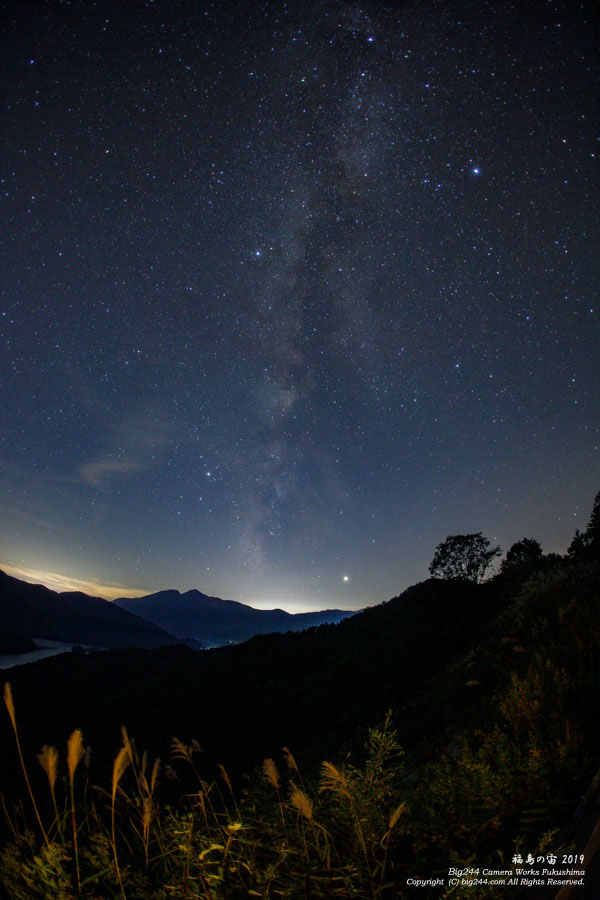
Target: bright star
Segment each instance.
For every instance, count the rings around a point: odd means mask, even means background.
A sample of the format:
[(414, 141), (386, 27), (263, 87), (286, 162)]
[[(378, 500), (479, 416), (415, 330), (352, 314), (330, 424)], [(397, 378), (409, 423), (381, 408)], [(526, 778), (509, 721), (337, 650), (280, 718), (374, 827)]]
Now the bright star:
[(478, 167), (474, 167), (472, 170), (473, 174), (477, 175), (480, 174), (480, 168)]
[(343, 581), (346, 582), (350, 581), (349, 580), (349, 576), (345, 575), (343, 577)]

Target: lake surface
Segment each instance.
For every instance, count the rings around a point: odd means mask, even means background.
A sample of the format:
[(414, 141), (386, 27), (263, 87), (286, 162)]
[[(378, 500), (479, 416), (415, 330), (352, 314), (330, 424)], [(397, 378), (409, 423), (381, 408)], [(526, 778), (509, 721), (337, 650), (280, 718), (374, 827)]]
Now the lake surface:
[[(0, 654), (0, 669), (7, 669), (19, 665), (35, 662), (48, 657), (71, 651), (74, 644), (55, 641), (33, 639), (38, 648), (36, 651), (27, 652), (18, 654)], [(101, 648), (93, 647), (83, 647), (87, 650), (96, 650)]]

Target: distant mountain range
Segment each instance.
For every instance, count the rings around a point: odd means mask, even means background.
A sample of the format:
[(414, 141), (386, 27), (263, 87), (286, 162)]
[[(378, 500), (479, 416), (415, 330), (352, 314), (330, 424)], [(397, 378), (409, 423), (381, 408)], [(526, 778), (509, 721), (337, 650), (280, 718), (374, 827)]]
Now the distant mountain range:
[[(126, 649), (85, 655), (65, 654), (12, 670), (10, 677), (18, 703), (21, 728), (36, 753), (44, 741), (63, 745), (75, 722), (93, 747), (97, 766), (110, 767), (121, 724), (126, 723), (139, 745), (152, 755), (163, 756), (174, 734), (185, 741), (198, 737), (207, 758), (222, 762), (233, 772), (247, 771), (267, 755), (274, 756), (282, 745), (316, 754), (328, 753), (359, 731), (379, 722), (389, 708), (401, 711), (402, 741), (409, 746), (422, 732), (443, 731), (458, 708), (467, 710), (472, 702), (464, 682), (473, 675), (463, 675), (458, 684), (459, 700), (448, 699), (446, 665), (481, 644), (485, 630), (506, 600), (500, 585), (430, 580), (405, 591), (402, 596), (364, 610), (335, 625), (324, 625), (298, 633), (260, 634), (240, 644), (195, 652), (182, 645), (152, 650)], [(8, 730), (0, 731), (0, 759), (10, 759)], [(430, 682), (435, 709), (423, 706), (423, 696)], [(52, 706), (53, 696), (61, 701)], [(12, 783), (5, 773), (4, 783)]]
[(121, 598), (114, 601), (116, 605), (159, 626), (174, 635), (186, 640), (194, 639), (206, 648), (244, 641), (256, 635), (276, 632), (301, 631), (313, 626), (336, 623), (354, 614), (354, 612), (336, 609), (297, 614), (291, 614), (281, 609), (267, 610), (256, 609), (239, 602), (208, 596), (196, 590), (192, 590), (182, 593), (176, 590), (167, 590), (136, 598)]
[(156, 648), (170, 644), (182, 643), (181, 639), (170, 634), (153, 624), (99, 597), (89, 596), (80, 592), (55, 592), (42, 585), (31, 584), (17, 579), (0, 571), (0, 652), (15, 653), (36, 649), (31, 639), (36, 638), (107, 648), (122, 648), (127, 647)]
[(240, 603), (207, 596), (193, 589), (183, 594), (176, 590), (167, 590), (137, 598), (124, 598), (111, 602), (79, 592), (56, 592), (44, 586), (21, 581), (0, 571), (0, 653), (19, 653), (35, 649), (34, 638), (112, 649), (130, 647), (150, 649), (172, 644), (185, 643), (195, 649), (242, 642), (255, 635), (273, 632), (301, 631), (312, 626), (338, 622), (353, 614), (349, 611), (331, 610), (293, 615), (282, 610), (258, 610)]

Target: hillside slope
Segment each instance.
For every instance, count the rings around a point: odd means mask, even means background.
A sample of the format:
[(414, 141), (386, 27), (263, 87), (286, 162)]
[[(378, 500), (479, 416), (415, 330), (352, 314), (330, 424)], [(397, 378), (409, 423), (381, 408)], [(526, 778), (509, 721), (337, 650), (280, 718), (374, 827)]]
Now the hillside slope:
[(11, 646), (19, 635), (20, 640), (38, 638), (112, 648), (133, 646), (149, 648), (178, 643), (178, 639), (157, 626), (102, 599), (77, 592), (58, 593), (43, 586), (21, 581), (0, 571), (0, 634), (11, 636)]
[[(63, 742), (74, 724), (81, 727), (99, 757), (111, 747), (122, 723), (126, 722), (139, 745), (162, 756), (173, 734), (185, 740), (197, 738), (211, 757), (221, 759), (237, 771), (284, 745), (320, 752), (345, 741), (380, 719), (389, 707), (401, 708), (456, 656), (477, 644), (494, 610), (502, 607), (503, 597), (490, 586), (429, 580), (411, 588), (399, 597), (333, 625), (325, 625), (299, 633), (260, 635), (238, 646), (209, 650), (199, 654), (180, 646), (151, 651), (139, 650), (114, 651), (77, 658), (60, 657), (12, 670), (11, 679), (21, 712), (24, 738), (33, 742)], [(423, 728), (421, 711), (400, 724), (401, 739), (407, 744), (417, 739)], [(48, 715), (52, 697), (61, 695), (61, 704)]]
[[(139, 900), (157, 896), (177, 877), (184, 887), (198, 878), (212, 879), (222, 859), (216, 852), (241, 854), (219, 896), (262, 896), (274, 876), (281, 894), (304, 896), (307, 881), (322, 888), (315, 896), (397, 897), (415, 871), (434, 875), (472, 864), (509, 867), (513, 853), (585, 853), (587, 897), (598, 896), (598, 867), (591, 844), (599, 809), (596, 772), (600, 750), (598, 719), (589, 713), (600, 704), (599, 567), (588, 558), (545, 559), (535, 573), (504, 572), (485, 585), (430, 580), (381, 605), (338, 624), (295, 634), (259, 636), (239, 646), (197, 653), (183, 647), (110, 651), (79, 658), (68, 656), (14, 669), (11, 678), (22, 747), (30, 760), (46, 741), (60, 748), (77, 725), (93, 748), (93, 783), (109, 784), (122, 722), (128, 726), (123, 753), (144, 769), (153, 756), (167, 757), (171, 736), (178, 736), (156, 808), (157, 849), (168, 839), (173, 853), (157, 853), (150, 870), (142, 847), (135, 865)], [(33, 839), (15, 841), (0, 858), (8, 885), (20, 884), (41, 867)], [(5, 717), (0, 737), (5, 798), (24, 791), (11, 729)], [(119, 820), (132, 838), (119, 852), (133, 861), (140, 800), (119, 803)], [(102, 810), (90, 846), (91, 876), (111, 881), (111, 869), (102, 853)], [(177, 851), (201, 800), (214, 818), (195, 827), (189, 864)], [(271, 757), (250, 780), (239, 778), (263, 758)], [(323, 840), (338, 862), (323, 868)], [(128, 789), (145, 785), (128, 772)], [(506, 885), (484, 896), (509, 896)], [(432, 899), (441, 895), (432, 888), (418, 893)], [(583, 822), (579, 802), (584, 790), (587, 797)], [(43, 788), (42, 772), (34, 767), (39, 789)], [(226, 763), (231, 781), (215, 763)], [(138, 758), (135, 745), (151, 755)], [(222, 837), (243, 834), (225, 845)], [(289, 745), (300, 767), (284, 750)], [(386, 868), (386, 883), (376, 874)]]

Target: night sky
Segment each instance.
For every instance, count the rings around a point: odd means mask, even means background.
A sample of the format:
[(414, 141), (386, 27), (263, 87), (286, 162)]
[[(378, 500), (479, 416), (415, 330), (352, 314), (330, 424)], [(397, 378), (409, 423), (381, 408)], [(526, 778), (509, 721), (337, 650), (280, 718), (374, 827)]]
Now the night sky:
[(9, 6), (3, 53), (2, 190), (4, 228), (1, 301), (0, 565), (14, 573), (111, 597), (172, 587), (292, 610), (376, 604), (425, 576), (436, 544), (450, 533), (480, 531), (506, 547), (528, 534), (550, 551), (564, 552), (576, 527), (585, 527), (600, 483), (596, 192), (597, 136), (595, 3), (561, 2), (300, 2), (36, 2)]

